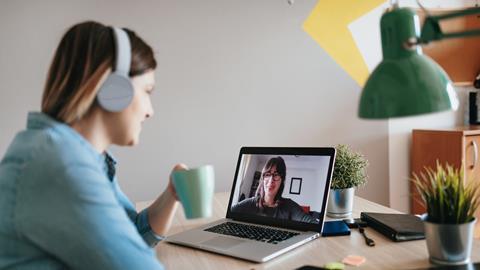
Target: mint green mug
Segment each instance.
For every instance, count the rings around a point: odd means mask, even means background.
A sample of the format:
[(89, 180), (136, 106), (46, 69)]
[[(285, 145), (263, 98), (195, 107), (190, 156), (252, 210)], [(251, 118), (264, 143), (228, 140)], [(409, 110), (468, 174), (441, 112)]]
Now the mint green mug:
[(189, 219), (205, 217), (210, 217), (212, 214), (212, 202), (214, 191), (214, 168), (210, 164), (196, 168), (187, 170), (175, 171), (172, 174), (172, 181), (179, 199), (183, 207), (186, 218)]

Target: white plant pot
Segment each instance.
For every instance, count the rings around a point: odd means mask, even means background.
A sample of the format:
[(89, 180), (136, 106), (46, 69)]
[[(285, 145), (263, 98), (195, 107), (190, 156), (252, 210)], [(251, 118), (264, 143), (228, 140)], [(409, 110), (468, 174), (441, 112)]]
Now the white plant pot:
[(354, 192), (354, 187), (346, 189), (330, 189), (327, 208), (327, 216), (335, 218), (342, 218), (350, 216), (352, 213), (353, 208)]
[(475, 219), (470, 222), (462, 224), (443, 224), (433, 223), (426, 221), (428, 215), (424, 214), (421, 219), (424, 220), (426, 241), (430, 261), (435, 264), (446, 265), (457, 265), (469, 263), (472, 247)]

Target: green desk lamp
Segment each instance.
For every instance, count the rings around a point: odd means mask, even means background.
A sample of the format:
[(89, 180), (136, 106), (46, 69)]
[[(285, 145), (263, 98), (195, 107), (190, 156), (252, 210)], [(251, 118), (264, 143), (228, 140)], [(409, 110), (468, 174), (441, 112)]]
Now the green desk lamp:
[(453, 109), (457, 110), (459, 102), (451, 81), (446, 73), (436, 62), (424, 55), (419, 44), (442, 39), (480, 35), (480, 30), (476, 30), (454, 33), (443, 33), (439, 24), (440, 20), (480, 13), (480, 8), (467, 9), (439, 16), (427, 16), (421, 34), (419, 19), (415, 12), (407, 8), (400, 8), (396, 5), (382, 16), (380, 24), (383, 56), (383, 60), (369, 76), (361, 95), (358, 113), (360, 118), (379, 119), (416, 115)]

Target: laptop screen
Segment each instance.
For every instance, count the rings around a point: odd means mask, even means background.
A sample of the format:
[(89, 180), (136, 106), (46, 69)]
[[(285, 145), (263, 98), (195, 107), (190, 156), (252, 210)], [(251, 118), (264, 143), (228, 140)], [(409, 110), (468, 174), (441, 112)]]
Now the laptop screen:
[(229, 216), (270, 225), (280, 225), (297, 229), (311, 229), (321, 230), (327, 201), (335, 150), (331, 148), (247, 148), (242, 150), (240, 154), (232, 192), (229, 205)]

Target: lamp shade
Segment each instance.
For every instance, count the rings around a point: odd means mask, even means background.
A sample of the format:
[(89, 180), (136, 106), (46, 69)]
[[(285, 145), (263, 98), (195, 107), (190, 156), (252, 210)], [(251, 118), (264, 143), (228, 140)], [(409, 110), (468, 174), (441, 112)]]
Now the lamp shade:
[(458, 108), (458, 99), (452, 84), (448, 76), (438, 64), (423, 54), (420, 46), (409, 46), (407, 42), (419, 36), (420, 29), (418, 17), (414, 12), (406, 8), (395, 8), (383, 15), (381, 19), (381, 28), (383, 60), (371, 74), (366, 83), (361, 95), (358, 113), (360, 118), (378, 119), (416, 115)]

